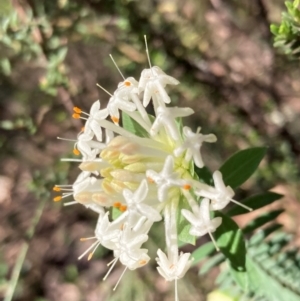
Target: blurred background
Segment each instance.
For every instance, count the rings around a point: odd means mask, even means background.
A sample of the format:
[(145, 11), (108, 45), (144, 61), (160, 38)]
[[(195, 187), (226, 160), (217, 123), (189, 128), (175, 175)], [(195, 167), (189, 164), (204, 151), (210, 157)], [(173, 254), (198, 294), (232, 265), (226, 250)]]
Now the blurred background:
[[(119, 264), (106, 281), (101, 281), (107, 270), (106, 264), (113, 258), (110, 252), (100, 247), (91, 261), (76, 259), (89, 246), (89, 242), (80, 242), (78, 238), (92, 236), (97, 217), (94, 213), (79, 206), (65, 207), (52, 201), (52, 185), (72, 183), (79, 171), (76, 165), (60, 162), (60, 158), (72, 156), (73, 143), (56, 140), (57, 136), (75, 139), (82, 126), (81, 122), (71, 118), (73, 106), (79, 106), (87, 112), (93, 102), (100, 99), (104, 106), (109, 96), (95, 86), (97, 82), (112, 93), (122, 79), (109, 57), (111, 53), (125, 76), (133, 76), (138, 80), (142, 70), (148, 67), (143, 36), (147, 35), (152, 64), (160, 66), (166, 73), (178, 79), (181, 84), (170, 91), (174, 105), (192, 107), (196, 112), (187, 122), (191, 127), (201, 126), (203, 133), (215, 133), (219, 142), (205, 147), (203, 157), (206, 164), (214, 171), (224, 160), (238, 150), (253, 146), (268, 146), (268, 154), (260, 168), (238, 193), (238, 198), (271, 189), (285, 195), (281, 203), (271, 206), (283, 206), (286, 212), (278, 217), (288, 233), (295, 236), (294, 244), (300, 246), (299, 220), (300, 108), (299, 61), (285, 56), (273, 47), (273, 38), (269, 28), (271, 23), (279, 24), (284, 6), (283, 1), (193, 0), (145, 0), (141, 1), (85, 0), (0, 0), (0, 148), (0, 297), (4, 297), (7, 290), (14, 290), (14, 301), (48, 301), (155, 300), (159, 301), (174, 300), (173, 283), (167, 283), (157, 274), (154, 260), (156, 245), (164, 245), (158, 225), (148, 245), (153, 260), (148, 266), (137, 271), (127, 272), (116, 292), (111, 291), (123, 269)], [(179, 283), (180, 300), (206, 300), (213, 289), (217, 268), (208, 277), (198, 276), (198, 268), (194, 266)], [(14, 268), (16, 264), (22, 265), (20, 276)], [(242, 224), (252, 216), (245, 216), (237, 221)]]

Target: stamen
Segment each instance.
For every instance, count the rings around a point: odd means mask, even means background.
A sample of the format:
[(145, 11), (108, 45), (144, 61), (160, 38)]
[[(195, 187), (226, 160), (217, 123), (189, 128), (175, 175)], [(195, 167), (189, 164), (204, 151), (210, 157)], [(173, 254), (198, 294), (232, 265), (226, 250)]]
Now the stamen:
[(116, 124), (119, 124), (119, 118), (115, 117), (116, 116), (111, 116), (112, 121)]
[(96, 237), (88, 237), (86, 238), (80, 238), (80, 241), (85, 241), (93, 239), (96, 239)]
[(126, 84), (124, 85), (128, 87), (132, 85), (131, 84), (129, 81), (125, 81), (124, 84)]
[(119, 209), (121, 212), (125, 212), (127, 210), (127, 206), (125, 205), (121, 205)]
[(73, 202), (68, 202), (63, 204), (63, 206), (68, 206), (78, 204), (78, 202), (76, 201), (71, 201)]
[(68, 158), (61, 158), (60, 161), (65, 162), (82, 162), (83, 160), (82, 159)]
[(91, 259), (99, 245), (101, 244), (100, 240), (96, 246), (95, 246), (94, 250), (90, 253), (88, 257), (88, 261)]
[(122, 205), (121, 204), (120, 202), (115, 202), (113, 205), (113, 207), (118, 208)]
[(99, 87), (108, 94), (108, 95), (113, 96), (113, 95), (100, 85), (97, 83), (96, 85)]
[(54, 198), (53, 199), (54, 202), (58, 202), (62, 200), (62, 196), (58, 196)]
[(73, 139), (64, 138), (60, 137), (57, 137), (57, 139), (67, 141), (73, 142), (77, 142), (77, 140)]
[(80, 260), (93, 248), (95, 248), (93, 247), (99, 243), (99, 241), (97, 241), (93, 243), (83, 254), (78, 257), (78, 260)]
[(148, 182), (150, 183), (154, 183), (154, 180), (152, 178), (148, 177), (147, 178)]
[(190, 190), (191, 186), (192, 185), (186, 184), (183, 186), (183, 189), (188, 190)]
[(128, 268), (129, 267), (126, 267), (120, 277), (117, 283), (113, 289), (113, 291), (115, 291), (117, 287), (123, 276)]
[(80, 155), (80, 151), (78, 149), (74, 148), (73, 150), (73, 154), (77, 156)]
[(210, 231), (208, 233), (217, 251), (220, 251), (213, 236)]
[(116, 258), (109, 263), (106, 265), (108, 266), (112, 264), (112, 265), (105, 276), (104, 275), (103, 281), (105, 281), (114, 267), (118, 260), (118, 258)]
[(74, 107), (73, 110), (75, 113), (81, 114), (82, 112), (82, 110), (78, 107)]
[(253, 209), (235, 200), (231, 199), (230, 200), (230, 201), (248, 210), (249, 211), (253, 211)]
[(153, 72), (151, 63), (149, 53), (147, 41), (147, 38), (145, 34), (144, 36), (145, 44), (146, 48), (146, 52), (148, 60), (149, 65), (152, 72), (153, 77), (154, 75), (154, 73)]
[(53, 191), (57, 191), (57, 192), (61, 191), (61, 188), (55, 185), (53, 188)]
[(75, 119), (80, 119), (81, 118), (80, 114), (76, 113), (75, 113), (71, 116)]
[(140, 260), (139, 263), (140, 266), (142, 266), (146, 264), (148, 262), (145, 260)]
[(110, 57), (118, 71), (124, 80), (125, 80), (125, 78), (117, 65), (111, 54), (109, 54)]

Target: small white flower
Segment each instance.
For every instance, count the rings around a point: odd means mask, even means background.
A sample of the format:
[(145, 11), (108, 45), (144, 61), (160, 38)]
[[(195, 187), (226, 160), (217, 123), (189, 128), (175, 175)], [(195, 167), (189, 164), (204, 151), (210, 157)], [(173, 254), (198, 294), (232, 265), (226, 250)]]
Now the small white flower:
[(176, 280), (182, 278), (190, 267), (192, 262), (190, 258), (191, 253), (182, 253), (176, 258), (169, 259), (166, 254), (159, 249), (157, 252), (158, 257), (156, 259), (159, 266), (157, 269), (161, 276), (165, 278), (166, 281), (171, 281)]
[(114, 226), (110, 222), (108, 218), (109, 212), (106, 212), (104, 215), (100, 214), (98, 220), (97, 225), (95, 231), (95, 237), (83, 238), (82, 237), (81, 241), (84, 241), (92, 239), (96, 239), (96, 243), (95, 241), (82, 255), (80, 255), (78, 259), (80, 259), (84, 257), (90, 250), (94, 250), (89, 254), (88, 260), (90, 260), (92, 257), (94, 253), (100, 244), (104, 246), (104, 247), (112, 250), (116, 248), (116, 244), (118, 241), (121, 234), (121, 230)]
[(146, 249), (141, 249), (141, 245), (148, 240), (148, 235), (146, 234), (134, 231), (132, 227), (127, 223), (123, 224), (123, 229), (115, 248), (114, 249), (114, 256), (120, 259), (121, 262), (129, 268), (132, 269), (145, 265), (150, 259), (146, 254), (149, 251)]
[(145, 108), (150, 102), (151, 98), (160, 104), (166, 103), (170, 103), (170, 98), (164, 89), (167, 84), (172, 85), (176, 85), (180, 82), (173, 77), (166, 75), (159, 67), (155, 66), (150, 69), (143, 70), (140, 78), (138, 87), (140, 92), (144, 91), (143, 104)]
[(215, 187), (210, 187), (209, 189), (196, 191), (196, 195), (204, 197), (211, 199), (210, 209), (213, 210), (220, 210), (226, 207), (231, 200), (234, 195), (234, 193), (233, 189), (229, 186), (225, 186), (222, 175), (220, 171), (215, 171), (213, 174), (214, 183)]
[(129, 214), (134, 213), (138, 213), (143, 216), (154, 222), (161, 220), (161, 217), (158, 211), (150, 206), (143, 203), (143, 202), (146, 198), (148, 193), (148, 188), (147, 181), (144, 179), (141, 183), (137, 190), (133, 193), (128, 189), (124, 189), (123, 191), (123, 195), (126, 201)]
[(136, 110), (136, 105), (133, 103), (128, 101), (127, 97), (122, 98), (120, 97), (116, 94), (114, 94), (109, 100), (107, 107), (109, 114), (111, 117), (112, 121), (116, 124), (120, 123), (119, 122), (120, 116), (119, 110), (127, 111), (132, 112)]
[(89, 129), (93, 132), (96, 137), (98, 141), (102, 141), (102, 129), (99, 123), (101, 121), (105, 119), (108, 115), (108, 111), (106, 108), (101, 110), (100, 109), (100, 102), (98, 99), (91, 107), (90, 112), (85, 125), (85, 131), (88, 131)]
[(211, 220), (210, 217), (209, 203), (209, 199), (205, 198), (201, 201), (201, 202), (199, 210), (196, 211), (198, 212), (191, 212), (188, 210), (184, 209), (183, 208), (181, 212), (184, 217), (190, 222), (192, 226), (189, 233), (192, 235), (197, 236), (202, 236), (208, 233), (212, 238), (211, 233), (215, 231), (217, 227), (219, 227), (222, 221), (222, 217), (217, 217)]
[(210, 209), (213, 210), (219, 210), (223, 209), (228, 205), (230, 201), (237, 204), (242, 207), (250, 211), (253, 209), (249, 207), (233, 199), (232, 199), (235, 193), (234, 193), (233, 189), (229, 186), (225, 186), (222, 175), (220, 171), (215, 171), (213, 174), (213, 178), (215, 186), (215, 189), (214, 187), (210, 187), (207, 189), (200, 190), (194, 192), (199, 196), (209, 198), (211, 201)]
[(158, 173), (152, 170), (147, 170), (146, 175), (150, 182), (154, 181), (156, 183), (158, 190), (158, 200), (161, 202), (166, 201), (168, 198), (168, 191), (171, 187), (175, 186), (179, 187), (183, 187), (186, 183), (184, 180), (178, 179), (178, 177), (177, 173), (173, 171), (174, 165), (174, 160), (172, 156), (168, 156), (165, 161), (162, 171)]
[(186, 117), (194, 113), (194, 111), (190, 108), (167, 107), (159, 106), (157, 110), (157, 115), (155, 120), (150, 130), (150, 134), (153, 136), (157, 134), (161, 127), (164, 126), (173, 139), (176, 141), (180, 139), (180, 134), (177, 126), (175, 120), (178, 117)]
[(202, 147), (203, 142), (207, 142), (211, 143), (216, 142), (217, 138), (214, 134), (205, 135), (201, 134), (200, 133), (201, 128), (200, 127), (198, 128), (196, 133), (193, 133), (190, 128), (185, 126), (183, 129), (183, 134), (184, 132), (185, 139), (182, 145), (174, 150), (174, 153), (176, 157), (180, 156), (186, 150), (185, 159), (188, 163), (193, 157), (193, 159), (196, 165), (201, 169), (204, 165), (200, 151), (201, 145)]

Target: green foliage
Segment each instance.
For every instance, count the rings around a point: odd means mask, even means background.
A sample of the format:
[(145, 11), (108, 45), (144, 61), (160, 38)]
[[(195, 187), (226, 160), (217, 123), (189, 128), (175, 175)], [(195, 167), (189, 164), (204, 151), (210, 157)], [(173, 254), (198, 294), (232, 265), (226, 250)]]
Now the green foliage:
[[(300, 299), (300, 283), (299, 279), (300, 271), (300, 260), (296, 257), (297, 251), (286, 247), (292, 238), (285, 233), (277, 231), (282, 226), (273, 221), (284, 211), (280, 209), (267, 212), (260, 215), (250, 222), (241, 230), (230, 216), (247, 213), (244, 208), (236, 205), (225, 214), (216, 211), (215, 216), (222, 216), (222, 224), (217, 229), (214, 235), (221, 252), (216, 252), (211, 242), (205, 244), (193, 252), (195, 260), (194, 264), (204, 261), (200, 269), (200, 274), (204, 274), (210, 271), (213, 267), (218, 266), (226, 260), (227, 268), (223, 269), (217, 280), (219, 289), (229, 295), (233, 300), (252, 296), (260, 300), (270, 300), (275, 301), (288, 300), (295, 301)], [(253, 148), (238, 152), (226, 161), (221, 168), (226, 184), (236, 187), (243, 183), (256, 169), (266, 152), (266, 148)], [(282, 197), (279, 193), (266, 192), (245, 199), (241, 202), (255, 210), (270, 204)], [(251, 236), (245, 242), (243, 236), (247, 234)], [(260, 227), (264, 229), (254, 233)], [(231, 172), (237, 170), (240, 172)]]
[(270, 29), (274, 36), (274, 46), (279, 48), (287, 54), (295, 57), (300, 59), (300, 19), (299, 0), (294, 0), (293, 2), (287, 1), (285, 3), (287, 11), (282, 13), (282, 20), (280, 25), (271, 24)]
[(246, 181), (254, 172), (265, 155), (267, 149), (264, 147), (255, 147), (244, 150), (240, 151), (228, 159), (219, 169), (223, 176), (224, 184), (228, 185), (234, 189), (238, 187)]

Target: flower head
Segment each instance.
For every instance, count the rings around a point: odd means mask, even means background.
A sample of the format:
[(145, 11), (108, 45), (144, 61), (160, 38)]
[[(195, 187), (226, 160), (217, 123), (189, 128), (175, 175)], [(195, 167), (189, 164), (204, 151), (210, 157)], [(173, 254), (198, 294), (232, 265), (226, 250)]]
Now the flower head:
[[(124, 274), (126, 269), (133, 270), (147, 264), (150, 259), (147, 249), (144, 245), (148, 239), (149, 231), (153, 223), (164, 219), (166, 242), (166, 254), (159, 249), (157, 253), (158, 272), (168, 281), (178, 280), (184, 276), (191, 264), (190, 253), (178, 253), (178, 215), (183, 215), (187, 223), (191, 223), (190, 236), (200, 236), (207, 233), (211, 235), (221, 223), (221, 218), (210, 219), (210, 211), (222, 208), (231, 200), (234, 194), (232, 189), (224, 184), (221, 173), (216, 171), (213, 176), (215, 187), (200, 183), (194, 175), (194, 164), (200, 168), (204, 165), (200, 152), (203, 142), (216, 142), (216, 137), (212, 134), (200, 134), (200, 127), (195, 134), (187, 127), (181, 128), (177, 119), (189, 116), (194, 112), (191, 108), (167, 107), (171, 100), (165, 89), (167, 85), (176, 85), (180, 83), (174, 78), (165, 74), (159, 67), (154, 66), (142, 72), (139, 82), (131, 77), (124, 79), (111, 96), (106, 109), (100, 109), (100, 102), (96, 101), (92, 106), (89, 114), (82, 112), (79, 108), (74, 109), (74, 117), (86, 120), (85, 126), (78, 137), (75, 147), (82, 155), (80, 162), (82, 172), (73, 185), (68, 186), (54, 186), (55, 191), (66, 191), (53, 200), (58, 201), (67, 196), (72, 196), (76, 200), (69, 204), (80, 204), (93, 210), (99, 215), (94, 237), (96, 241), (80, 258), (92, 250), (91, 255), (100, 244), (113, 251), (114, 257), (107, 276), (119, 260), (125, 267)], [(145, 108), (152, 99), (156, 116), (148, 115)], [(124, 112), (127, 119), (123, 119), (123, 126), (119, 126), (119, 120)], [(110, 214), (112, 210), (120, 217), (114, 220)], [(106, 129), (106, 141), (103, 143), (102, 130)], [(194, 196), (206, 197), (200, 203)], [(113, 122), (105, 119), (109, 114)], [(186, 209), (180, 210), (184, 204)]]

